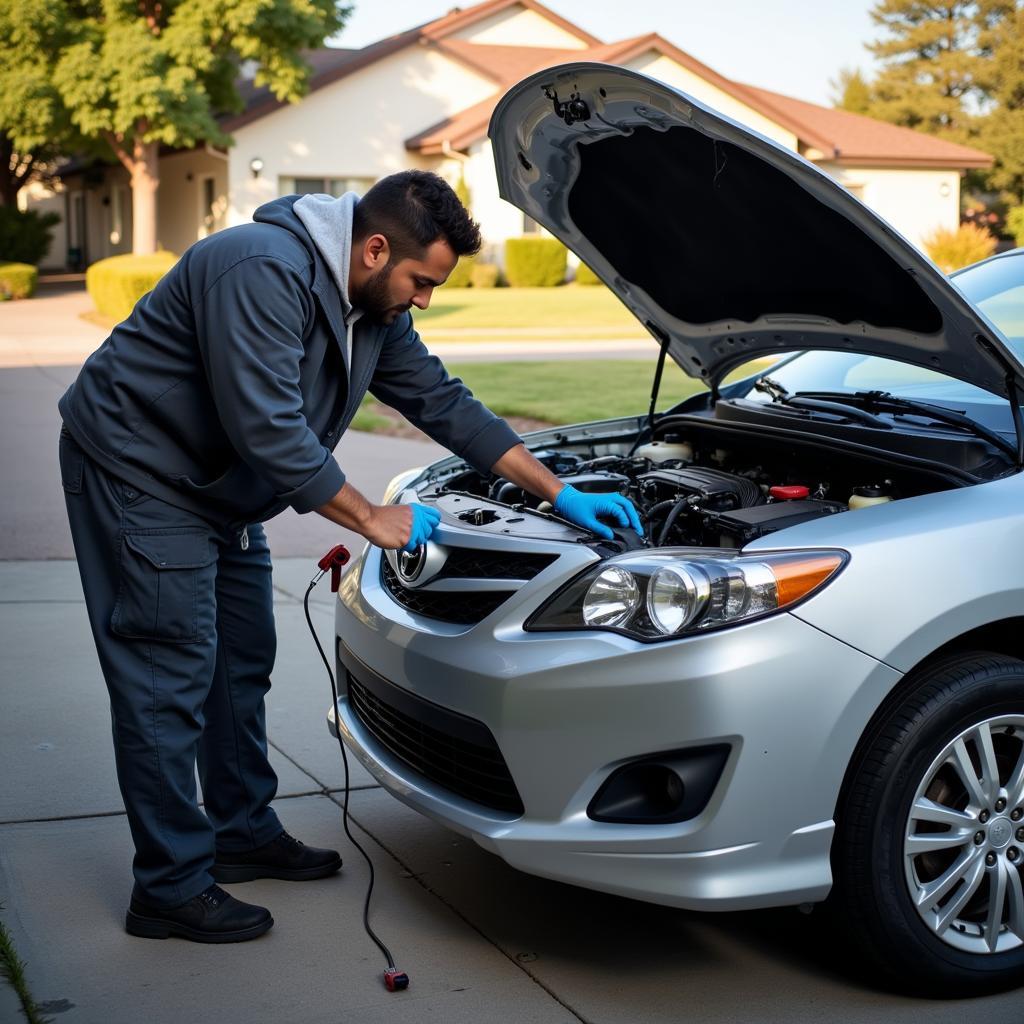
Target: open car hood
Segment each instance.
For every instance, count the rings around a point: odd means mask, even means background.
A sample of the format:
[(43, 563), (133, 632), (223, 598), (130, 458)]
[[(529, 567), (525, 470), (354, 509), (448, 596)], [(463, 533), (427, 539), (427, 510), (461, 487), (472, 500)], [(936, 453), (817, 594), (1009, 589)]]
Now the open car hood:
[(659, 81), (612, 65), (574, 62), (530, 76), (512, 88), (496, 106), (490, 126), (500, 194), (558, 237), (599, 275), (687, 373), (716, 385), (729, 370), (751, 359), (793, 350), (832, 349), (879, 355), (932, 369), (1007, 397), (1009, 372), (1022, 379), (1024, 369), (1000, 333), (923, 254), (845, 189), (805, 159)]

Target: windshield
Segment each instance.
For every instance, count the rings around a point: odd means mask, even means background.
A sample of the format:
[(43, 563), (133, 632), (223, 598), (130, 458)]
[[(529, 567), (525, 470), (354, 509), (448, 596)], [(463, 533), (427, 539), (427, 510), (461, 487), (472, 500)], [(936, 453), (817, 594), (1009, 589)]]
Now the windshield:
[[(821, 351), (804, 353), (784, 361), (770, 370), (769, 375), (791, 394), (803, 391), (827, 391), (850, 392), (879, 390), (915, 400), (936, 403), (961, 412), (992, 429), (1013, 435), (1013, 427), (1008, 404), (1005, 399), (968, 383), (927, 369), (876, 356)], [(1024, 250), (991, 259), (955, 274), (951, 280), (1001, 331), (1019, 356), (1024, 356), (1024, 255)], [(745, 396), (755, 401), (770, 402), (768, 395), (752, 391)]]

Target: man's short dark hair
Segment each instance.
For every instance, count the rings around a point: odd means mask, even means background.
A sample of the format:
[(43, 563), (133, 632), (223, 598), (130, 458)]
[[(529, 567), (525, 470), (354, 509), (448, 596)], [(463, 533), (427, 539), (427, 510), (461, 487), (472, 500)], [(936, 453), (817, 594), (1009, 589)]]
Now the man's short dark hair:
[(390, 261), (396, 262), (406, 258), (421, 258), (428, 246), (443, 238), (458, 256), (475, 255), (481, 247), (480, 229), (449, 184), (437, 174), (420, 170), (407, 170), (387, 176), (373, 185), (356, 205), (353, 224), (353, 241), (361, 242), (373, 234), (382, 234), (387, 238), (391, 251)]

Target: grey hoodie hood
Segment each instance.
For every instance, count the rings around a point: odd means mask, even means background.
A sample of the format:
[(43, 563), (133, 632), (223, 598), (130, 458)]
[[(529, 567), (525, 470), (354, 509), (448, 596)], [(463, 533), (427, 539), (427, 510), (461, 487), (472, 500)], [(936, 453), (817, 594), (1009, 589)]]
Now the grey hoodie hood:
[(352, 232), (355, 208), (359, 198), (356, 192), (348, 192), (338, 198), (323, 194), (306, 194), (294, 202), (293, 210), (306, 229), (329, 269), (341, 296), (347, 336), (346, 343), (346, 366), (351, 366), (352, 327), (362, 314), (361, 310), (354, 309), (349, 296), (348, 283), (352, 245)]

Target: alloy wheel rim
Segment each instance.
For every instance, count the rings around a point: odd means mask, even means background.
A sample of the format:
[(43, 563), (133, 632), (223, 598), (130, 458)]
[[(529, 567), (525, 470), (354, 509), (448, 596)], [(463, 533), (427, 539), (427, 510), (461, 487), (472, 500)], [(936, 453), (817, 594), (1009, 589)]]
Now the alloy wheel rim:
[(918, 785), (905, 825), (903, 851), (905, 874), (911, 900), (924, 923), (941, 941), (958, 950), (984, 955), (1003, 953), (1024, 945), (1024, 715), (1003, 715), (972, 724), (952, 739), (933, 760)]

